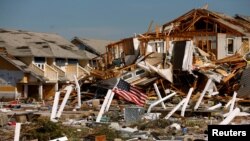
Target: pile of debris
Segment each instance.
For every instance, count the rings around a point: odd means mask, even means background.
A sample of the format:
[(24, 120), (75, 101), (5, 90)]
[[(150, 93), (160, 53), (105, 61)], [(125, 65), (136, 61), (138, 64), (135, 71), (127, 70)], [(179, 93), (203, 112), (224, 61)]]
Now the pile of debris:
[[(29, 104), (33, 109), (27, 109), (27, 104), (19, 103), (11, 107), (2, 104), (1, 111), (6, 118), (1, 118), (1, 129), (0, 136), (5, 136), (4, 140), (13, 140), (21, 137), (26, 139), (65, 140), (83, 139), (84, 140), (114, 140), (118, 141), (123, 140), (193, 140), (197, 139), (202, 140), (207, 140), (207, 125), (216, 124), (224, 125), (227, 124), (249, 124), (250, 119), (249, 108), (249, 95), (244, 94), (247, 86), (243, 86), (246, 82), (242, 76), (247, 75), (249, 70), (247, 63), (243, 57), (237, 54), (220, 60), (211, 61), (211, 56), (193, 45), (192, 41), (177, 41), (169, 50), (168, 54), (159, 53), (153, 52), (144, 56), (140, 56), (136, 59), (134, 64), (128, 66), (112, 67), (106, 71), (92, 70), (89, 76), (78, 80), (75, 76), (75, 81), (65, 86), (52, 97), (48, 97), (43, 103)], [(19, 120), (15, 116), (16, 126), (10, 123), (12, 117), (22, 110), (26, 111), (26, 120)], [(37, 122), (38, 116), (44, 116), (51, 118), (43, 119)], [(71, 132), (68, 132), (62, 128), (69, 128)], [(31, 112), (36, 115), (28, 118)], [(238, 94), (239, 91), (244, 91), (243, 95)], [(34, 134), (30, 134), (30, 130), (34, 130)], [(45, 132), (39, 136), (39, 132)]]
[[(207, 5), (203, 8), (194, 9), (176, 19), (165, 24), (160, 27), (156, 26), (155, 32), (151, 32), (151, 25), (146, 33), (123, 39), (119, 41), (106, 46), (106, 54), (96, 53), (97, 57), (93, 58), (87, 66), (88, 70), (76, 68), (76, 75), (73, 81), (61, 87), (60, 91), (46, 95), (45, 100), (38, 102), (31, 98), (24, 101), (20, 99), (10, 102), (0, 104), (0, 136), (4, 136), (3, 140), (19, 140), (20, 137), (29, 140), (37, 139), (42, 140), (73, 140), (77, 139), (90, 140), (171, 140), (177, 139), (192, 140), (207, 140), (207, 125), (216, 124), (249, 124), (249, 110), (250, 86), (248, 82), (250, 71), (248, 64), (250, 60), (249, 47), (250, 23), (249, 18), (239, 15), (233, 17), (207, 10)], [(74, 53), (67, 53), (66, 59), (84, 58)], [(13, 49), (32, 49), (30, 43), (28, 48), (17, 48), (13, 46)], [(66, 57), (52, 52), (54, 57)], [(70, 128), (71, 132), (64, 131), (65, 127)], [(55, 36), (46, 36), (46, 41)], [(36, 44), (44, 45), (40, 43), (52, 44), (42, 41)], [(44, 120), (37, 117), (48, 117)], [(72, 81), (71, 75), (67, 80)], [(10, 37), (7, 33), (4, 37)], [(61, 80), (65, 79), (63, 74)], [(44, 87), (39, 87), (39, 91)], [(29, 132), (34, 129), (34, 133)], [(215, 58), (224, 58), (218, 60)], [(79, 70), (83, 72), (78, 74)]]

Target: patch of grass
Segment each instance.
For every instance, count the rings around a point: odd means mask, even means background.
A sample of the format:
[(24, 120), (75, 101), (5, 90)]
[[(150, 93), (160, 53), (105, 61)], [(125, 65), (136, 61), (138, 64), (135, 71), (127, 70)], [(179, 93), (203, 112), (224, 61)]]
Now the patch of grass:
[(94, 133), (92, 133), (96, 136), (97, 135), (106, 135), (106, 139), (109, 140), (114, 140), (114, 139), (119, 137), (119, 132), (114, 130), (114, 129), (109, 128), (108, 125), (102, 125), (98, 126), (93, 129)]
[(165, 128), (171, 124), (172, 123), (168, 120), (164, 119), (156, 119), (158, 120), (148, 121), (149, 122), (142, 121), (138, 122), (134, 125), (132, 126), (137, 126), (139, 130), (144, 130), (148, 129), (161, 128), (161, 129)]
[(49, 118), (39, 118), (29, 124), (26, 124), (22, 125), (21, 132), (21, 136), (26, 139), (28, 140), (37, 139), (40, 141), (46, 141), (57, 138), (65, 136), (71, 140), (78, 140), (82, 138), (87, 134), (91, 134), (90, 133), (88, 128), (79, 128), (68, 126), (63, 125), (59, 122), (60, 123), (55, 123), (50, 121)]

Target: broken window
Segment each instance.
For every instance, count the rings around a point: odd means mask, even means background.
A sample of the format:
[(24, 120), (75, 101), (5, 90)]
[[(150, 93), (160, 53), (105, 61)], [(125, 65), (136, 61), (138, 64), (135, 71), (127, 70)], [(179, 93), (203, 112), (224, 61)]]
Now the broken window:
[(78, 60), (76, 59), (68, 59), (68, 64), (78, 64)]
[(44, 65), (46, 61), (45, 57), (34, 57), (34, 62), (36, 66), (43, 70), (44, 70)]
[(132, 78), (132, 74), (130, 73), (122, 77), (124, 81), (125, 80)]
[(136, 75), (139, 75), (145, 73), (145, 70), (141, 69), (142, 70), (137, 70), (136, 73)]
[(159, 53), (164, 53), (164, 42), (158, 42), (156, 44), (158, 54)]
[(34, 62), (37, 63), (45, 63), (45, 57), (34, 57)]
[(147, 48), (147, 52), (153, 52), (164, 53), (164, 49), (165, 45), (164, 46), (164, 41), (152, 41), (148, 42)]
[(55, 61), (56, 65), (59, 66), (65, 66), (66, 62), (66, 59), (62, 58), (56, 58)]
[(233, 54), (234, 52), (234, 42), (233, 38), (228, 38), (227, 41), (227, 54)]

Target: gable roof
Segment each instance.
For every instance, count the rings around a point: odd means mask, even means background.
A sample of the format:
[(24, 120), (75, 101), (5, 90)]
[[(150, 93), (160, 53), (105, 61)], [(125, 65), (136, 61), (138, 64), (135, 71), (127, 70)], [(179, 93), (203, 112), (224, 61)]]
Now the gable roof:
[[(73, 37), (75, 38), (71, 41), (74, 45), (75, 42), (77, 42), (84, 46), (86, 48), (84, 49), (92, 53), (93, 54), (100, 55), (105, 53), (106, 51), (106, 46), (112, 42), (113, 41), (108, 40), (96, 39), (83, 38), (77, 37)], [(81, 45), (80, 48), (81, 50)]]
[(60, 58), (58, 57), (77, 59), (89, 59), (85, 56), (81, 56), (73, 52), (79, 49), (74, 45), (62, 37), (56, 34), (43, 33), (33, 32), (24, 31), (16, 30), (12, 30), (0, 29), (0, 47), (5, 48), (8, 53), (14, 56), (19, 57), (29, 56), (42, 57), (51, 57)]
[[(239, 35), (244, 36), (250, 36), (250, 27), (238, 20), (234, 17), (221, 13), (207, 10), (208, 9), (193, 9), (188, 12), (177, 18), (167, 23), (163, 24), (163, 30), (167, 31), (172, 30), (172, 31), (179, 28), (181, 24), (182, 25), (185, 27), (181, 32), (182, 32), (186, 31), (198, 21), (202, 18), (207, 18), (205, 19), (211, 20), (220, 25), (226, 27), (231, 31)], [(242, 18), (246, 19), (246, 16)], [(172, 27), (172, 28), (169, 27), (173, 26)]]
[(240, 15), (241, 14), (236, 14), (235, 18), (239, 18), (246, 21), (246, 22), (250, 23), (250, 16)]
[(36, 78), (41, 81), (45, 81), (46, 79), (43, 77), (38, 75), (28, 68), (28, 66), (22, 62), (14, 58), (9, 56), (5, 53), (0, 53), (0, 57), (8, 62), (14, 66), (21, 71), (25, 73), (29, 73), (30, 74)]
[(20, 61), (13, 58), (8, 57), (6, 54), (0, 53), (0, 57), (8, 62), (14, 66), (21, 71), (22, 71), (24, 72), (25, 70), (24, 71), (25, 67), (27, 67), (24, 63)]

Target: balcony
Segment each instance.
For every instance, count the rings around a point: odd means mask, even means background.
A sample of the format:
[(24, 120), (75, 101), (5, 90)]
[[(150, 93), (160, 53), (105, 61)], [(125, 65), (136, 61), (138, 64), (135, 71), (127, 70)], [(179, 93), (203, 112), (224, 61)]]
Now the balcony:
[(44, 75), (47, 79), (48, 77), (50, 81), (58, 81), (58, 73), (55, 69), (50, 66), (46, 64), (45, 63), (45, 69), (44, 67), (45, 71), (45, 73)]
[(77, 64), (70, 64), (66, 66), (65, 67), (66, 77), (69, 81), (73, 81), (74, 79), (74, 75), (78, 76), (77, 77), (77, 78), (88, 75), (89, 73), (89, 71)]
[(84, 68), (77, 64), (71, 64), (64, 66), (64, 70), (58, 66), (54, 65), (48, 66), (50, 65), (43, 63), (45, 64), (31, 64), (29, 67), (30, 69), (38, 75), (42, 76), (46, 79), (50, 81), (66, 80), (70, 81), (74, 81), (74, 75), (78, 76), (77, 77), (77, 78), (86, 76), (86, 75), (90, 74), (88, 70)]
[(44, 63), (45, 64), (37, 64), (31, 63), (33, 64), (30, 64), (29, 68), (35, 73), (38, 75), (42, 76), (43, 77), (49, 81), (52, 82), (58, 81), (58, 73), (55, 69), (48, 65)]
[(59, 66), (53, 64), (53, 65), (50, 66), (58, 72), (58, 76), (60, 80), (65, 80), (66, 78), (66, 72), (59, 67)]

